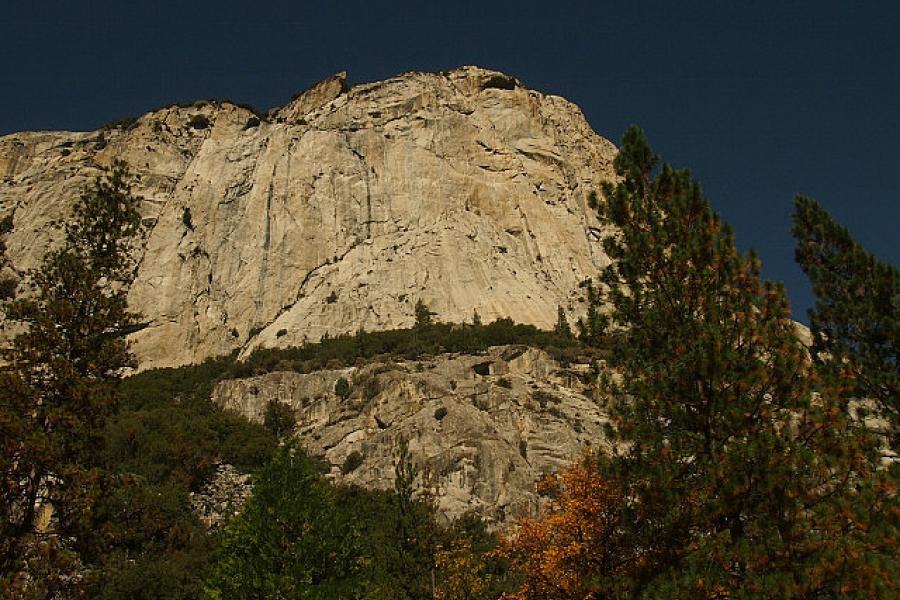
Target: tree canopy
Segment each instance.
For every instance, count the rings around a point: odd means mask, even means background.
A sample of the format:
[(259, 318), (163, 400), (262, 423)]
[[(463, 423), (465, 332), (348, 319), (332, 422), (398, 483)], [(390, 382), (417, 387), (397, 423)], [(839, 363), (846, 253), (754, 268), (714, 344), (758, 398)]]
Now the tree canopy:
[(103, 513), (110, 484), (108, 474), (101, 468), (102, 426), (117, 404), (116, 382), (124, 368), (133, 364), (124, 338), (137, 319), (127, 308), (125, 294), (133, 275), (128, 243), (139, 229), (138, 201), (131, 193), (125, 164), (118, 162), (90, 186), (75, 203), (74, 216), (65, 230), (62, 245), (48, 252), (40, 267), (25, 276), (25, 293), (6, 304), (6, 326), (16, 326), (18, 333), (3, 353), (0, 392), (0, 475), (2, 479), (0, 506), (0, 588), (28, 597), (52, 594), (81, 585), (80, 568), (102, 558), (115, 525)]
[[(736, 250), (732, 232), (711, 209), (691, 173), (660, 164), (641, 130), (633, 126), (626, 133), (614, 166), (621, 181), (606, 186), (603, 214), (619, 232), (603, 241), (611, 261), (595, 294), (597, 329), (605, 331), (609, 351), (604, 382), (613, 424), (609, 432), (616, 451), (588, 463), (582, 478), (568, 477), (569, 501), (557, 506), (540, 526), (528, 525), (516, 543), (540, 547), (547, 570), (573, 569), (578, 573), (578, 594), (596, 598), (805, 597), (845, 595), (888, 598), (896, 586), (897, 556), (896, 469), (880, 469), (874, 440), (853, 418), (843, 389), (819, 378), (797, 336), (781, 286), (761, 279), (759, 259)], [(565, 531), (594, 531), (587, 548), (571, 557)], [(521, 598), (569, 598), (563, 586), (542, 595), (527, 588), (542, 582), (528, 577)], [(546, 537), (547, 523), (556, 519), (568, 525), (556, 529), (561, 538)], [(597, 487), (592, 495), (578, 489), (584, 478)]]
[(799, 195), (795, 200), (794, 225), (793, 232), (796, 239), (796, 259), (809, 278), (816, 296), (815, 304), (809, 315), (813, 340), (812, 353), (817, 362), (829, 373), (852, 385), (857, 396), (874, 400), (877, 405), (877, 412), (886, 419), (892, 431), (892, 442), (896, 448), (900, 426), (900, 271), (894, 266), (882, 261), (866, 250), (814, 200)]

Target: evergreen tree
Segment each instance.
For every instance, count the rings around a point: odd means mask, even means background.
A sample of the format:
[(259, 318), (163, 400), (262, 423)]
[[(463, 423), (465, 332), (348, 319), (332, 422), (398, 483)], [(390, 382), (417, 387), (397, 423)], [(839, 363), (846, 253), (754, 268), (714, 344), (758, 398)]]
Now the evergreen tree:
[(800, 196), (795, 199), (794, 225), (793, 232), (797, 241), (796, 254), (798, 262), (811, 281), (816, 298), (815, 306), (810, 312), (814, 356), (824, 371), (839, 377), (846, 383), (852, 380), (854, 394), (877, 401), (880, 414), (889, 422), (892, 432), (892, 444), (897, 447), (900, 424), (900, 298), (900, 270), (878, 259), (866, 250), (814, 200)]
[(603, 241), (612, 263), (603, 275), (604, 296), (612, 311), (602, 319), (610, 332), (610, 366), (617, 375), (606, 379), (614, 425), (611, 432), (619, 453), (597, 461), (605, 480), (627, 498), (619, 526), (610, 530), (609, 545), (621, 554), (610, 561), (616, 569), (595, 574), (594, 589), (598, 597), (765, 597), (796, 598), (845, 593), (868, 597), (887, 597), (897, 587), (897, 506), (888, 491), (895, 482), (888, 471), (877, 471), (873, 441), (854, 425), (840, 392), (815, 378), (804, 346), (798, 341), (781, 286), (760, 279), (758, 259), (737, 252), (730, 229), (713, 213), (689, 172), (658, 164), (641, 130), (632, 126), (626, 133), (614, 166), (621, 182), (606, 186), (607, 205), (601, 209), (620, 233)]
[(584, 298), (587, 304), (587, 315), (583, 318), (579, 318), (576, 325), (578, 330), (579, 339), (584, 343), (588, 345), (597, 347), (602, 345), (608, 324), (606, 318), (600, 310), (602, 302), (597, 288), (592, 280), (589, 279), (582, 282), (579, 286), (586, 290)]
[(337, 396), (343, 400), (347, 400), (350, 396), (352, 392), (351, 387), (347, 379), (343, 377), (339, 377), (335, 384), (334, 391)]
[(11, 273), (5, 272), (9, 265), (9, 261), (6, 255), (6, 246), (5, 237), (12, 231), (13, 225), (13, 215), (10, 213), (0, 220), (0, 302), (12, 299), (17, 283), (15, 278)]
[(415, 483), (420, 471), (411, 458), (406, 440), (401, 439), (395, 457), (394, 507), (394, 556), (389, 558), (394, 576), (393, 597), (399, 600), (416, 600), (420, 598), (431, 598), (435, 564), (437, 526), (433, 507), (428, 500), (415, 499)]
[(359, 578), (361, 553), (360, 541), (352, 515), (337, 509), (333, 489), (322, 478), (315, 465), (296, 444), (286, 444), (255, 481), (253, 495), (241, 511), (227, 526), (206, 588), (212, 598), (234, 600), (264, 598), (304, 598), (326, 600), (340, 600), (360, 597), (363, 583)]
[(27, 293), (6, 305), (6, 325), (17, 327), (18, 334), (2, 353), (6, 363), (0, 372), (0, 478), (0, 589), (24, 597), (52, 596), (80, 584), (80, 566), (94, 564), (104, 556), (115, 524), (104, 513), (104, 499), (112, 482), (99, 465), (102, 448), (102, 425), (117, 405), (116, 383), (124, 367), (133, 364), (124, 337), (135, 327), (135, 316), (126, 309), (126, 290), (133, 277), (133, 266), (127, 249), (139, 227), (138, 200), (130, 192), (125, 165), (117, 162), (104, 178), (98, 178), (76, 203), (74, 219), (66, 228), (62, 246), (47, 253), (40, 268), (27, 274)]
[(288, 405), (277, 400), (271, 400), (267, 402), (263, 420), (264, 426), (279, 439), (292, 433), (296, 425), (296, 418), (293, 409)]
[(558, 306), (558, 319), (553, 332), (558, 336), (565, 338), (571, 338), (573, 334), (566, 317), (565, 312), (562, 306)]
[(424, 302), (420, 298), (416, 303), (414, 310), (415, 318), (415, 327), (424, 327), (433, 324), (433, 318), (436, 313), (432, 312)]

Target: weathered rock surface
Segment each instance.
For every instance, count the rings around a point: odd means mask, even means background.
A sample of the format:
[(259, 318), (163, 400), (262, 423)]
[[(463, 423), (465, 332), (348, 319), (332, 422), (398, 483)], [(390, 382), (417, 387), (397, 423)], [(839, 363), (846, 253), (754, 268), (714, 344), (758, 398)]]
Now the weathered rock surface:
[(138, 251), (140, 264), (129, 298), (130, 306), (144, 315), (149, 326), (132, 336), (133, 346), (143, 368), (184, 364), (241, 348), (245, 353), (259, 346), (288, 346), (329, 333), (402, 327), (412, 324), (415, 301), (421, 298), (445, 321), (469, 321), (475, 309), (486, 322), (500, 316), (549, 328), (555, 321), (558, 304), (577, 313), (577, 284), (607, 262), (598, 241), (603, 230), (587, 200), (612, 173), (613, 145), (593, 132), (577, 106), (561, 98), (529, 90), (508, 75), (468, 66), (447, 73), (409, 73), (384, 81), (348, 88), (344, 74), (331, 77), (264, 118), (231, 103), (205, 102), (153, 111), (129, 124), (89, 133), (27, 132), (0, 137), (0, 218), (14, 212), (14, 230), (7, 239), (16, 270), (34, 267), (59, 234), (51, 222), (68, 218), (77, 192), (115, 158), (125, 159), (139, 179), (134, 190), (143, 198), (145, 237)]
[[(560, 366), (543, 351), (524, 347), (495, 347), (483, 356), (445, 355), (414, 362), (377, 362), (361, 367), (311, 373), (277, 372), (247, 379), (220, 382), (212, 395), (215, 403), (261, 422), (269, 400), (283, 403), (293, 408), (297, 421), (296, 434), (311, 453), (324, 456), (332, 466), (329, 477), (373, 488), (388, 488), (393, 486), (395, 453), (401, 438), (407, 440), (413, 461), (421, 468), (420, 486), (435, 494), (440, 512), (449, 519), (472, 509), (497, 525), (519, 515), (532, 513), (540, 504), (534, 485), (539, 476), (575, 461), (588, 446), (602, 444), (605, 416), (595, 400), (589, 365)], [(335, 394), (335, 384), (341, 376), (351, 382), (352, 395), (344, 401)], [(351, 453), (359, 453), (363, 462), (346, 474), (342, 470)]]
[(218, 465), (215, 472), (208, 482), (199, 491), (190, 493), (190, 502), (191, 508), (205, 526), (210, 529), (217, 529), (231, 516), (237, 513), (252, 494), (252, 486), (249, 475), (238, 471), (231, 465), (223, 463)]

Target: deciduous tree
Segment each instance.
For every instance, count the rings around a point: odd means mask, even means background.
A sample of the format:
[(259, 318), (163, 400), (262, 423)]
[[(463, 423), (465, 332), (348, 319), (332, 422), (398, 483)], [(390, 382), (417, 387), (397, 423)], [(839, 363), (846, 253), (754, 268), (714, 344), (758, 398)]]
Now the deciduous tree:
[(538, 486), (539, 492), (551, 498), (541, 518), (519, 520), (513, 533), (503, 540), (500, 553), (510, 560), (512, 570), (520, 574), (523, 580), (517, 591), (504, 597), (510, 600), (565, 600), (597, 597), (600, 588), (598, 577), (616, 575), (625, 557), (617, 542), (626, 500), (620, 488), (611, 480), (604, 477), (596, 467), (596, 459), (589, 454), (583, 462), (543, 479)]

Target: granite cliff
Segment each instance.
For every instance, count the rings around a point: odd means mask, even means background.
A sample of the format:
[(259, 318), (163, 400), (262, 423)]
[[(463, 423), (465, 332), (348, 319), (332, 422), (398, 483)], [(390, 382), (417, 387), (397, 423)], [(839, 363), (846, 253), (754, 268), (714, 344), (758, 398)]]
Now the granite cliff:
[(578, 314), (578, 283), (607, 263), (598, 243), (604, 229), (589, 206), (591, 196), (612, 173), (613, 145), (593, 132), (576, 105), (559, 97), (532, 91), (507, 74), (466, 66), (446, 73), (410, 73), (380, 82), (349, 87), (344, 74), (335, 75), (265, 115), (231, 103), (211, 101), (165, 108), (94, 132), (25, 132), (0, 137), (0, 219), (12, 213), (15, 227), (8, 238), (9, 254), (18, 272), (34, 267), (59, 236), (53, 222), (66, 219), (79, 190), (117, 157), (127, 161), (136, 177), (135, 192), (142, 198), (143, 238), (135, 250), (138, 266), (128, 303), (144, 317), (145, 325), (131, 340), (142, 369), (186, 364), (238, 350), (246, 354), (259, 346), (290, 346), (328, 334), (409, 326), (416, 301), (421, 298), (445, 322), (469, 321), (476, 310), (485, 322), (501, 316), (543, 327), (552, 326), (559, 306)]
[[(544, 351), (523, 346), (497, 346), (482, 355), (447, 354), (414, 361), (375, 361), (358, 367), (324, 370), (306, 374), (285, 371), (218, 383), (212, 398), (221, 407), (239, 412), (250, 419), (261, 423), (270, 401), (288, 406), (297, 422), (294, 432), (310, 452), (323, 458), (331, 467), (328, 478), (373, 488), (390, 488), (394, 482), (395, 455), (403, 439), (421, 473), (416, 485), (432, 494), (440, 515), (449, 520), (472, 510), (493, 525), (505, 524), (517, 516), (534, 514), (542, 501), (535, 492), (535, 482), (544, 474), (573, 463), (588, 447), (605, 450), (603, 428), (607, 421), (595, 388), (594, 364), (561, 365)], [(339, 377), (350, 381), (350, 393), (342, 396), (335, 391)]]

